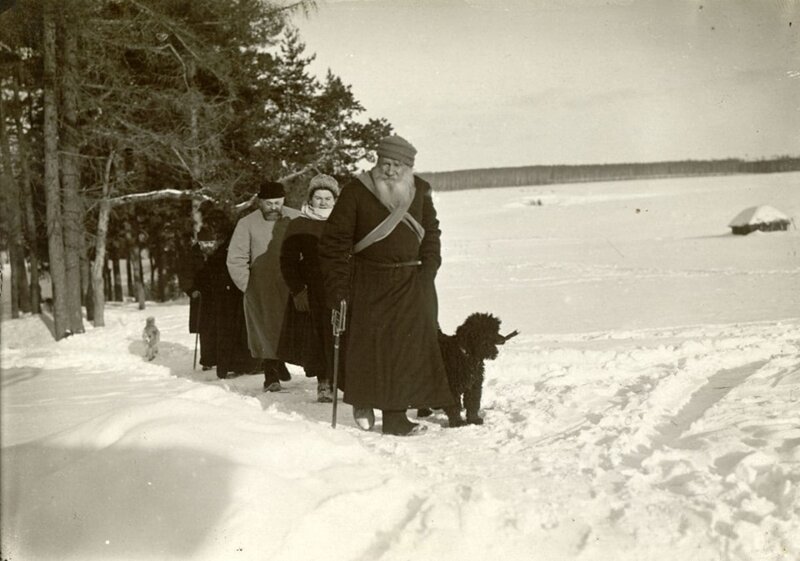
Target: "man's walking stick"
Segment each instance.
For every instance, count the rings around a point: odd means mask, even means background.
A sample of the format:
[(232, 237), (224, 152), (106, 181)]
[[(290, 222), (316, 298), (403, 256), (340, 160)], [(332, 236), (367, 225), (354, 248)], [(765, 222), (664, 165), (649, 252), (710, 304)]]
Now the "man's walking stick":
[(201, 302), (201, 296), (198, 296), (198, 326), (196, 334), (194, 350), (193, 370), (196, 370), (197, 358), (198, 343), (199, 337), (200, 310)]
[(198, 341), (199, 337), (199, 333), (196, 333), (195, 344), (194, 349), (193, 370), (196, 370), (197, 359)]
[(332, 428), (336, 428), (337, 416), (338, 392), (338, 380), (339, 358), (340, 344), (341, 334), (344, 333), (346, 326), (346, 301), (341, 299), (339, 310), (332, 310), (332, 320), (334, 343), (333, 370), (333, 381), (332, 379), (333, 393), (332, 422)]

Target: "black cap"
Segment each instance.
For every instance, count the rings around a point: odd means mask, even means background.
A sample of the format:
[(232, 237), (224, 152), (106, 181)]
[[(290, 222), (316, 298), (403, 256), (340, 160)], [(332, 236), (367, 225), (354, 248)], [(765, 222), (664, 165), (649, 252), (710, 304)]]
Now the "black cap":
[(258, 195), (258, 198), (263, 199), (272, 199), (285, 197), (285, 190), (282, 183), (266, 180), (262, 182)]

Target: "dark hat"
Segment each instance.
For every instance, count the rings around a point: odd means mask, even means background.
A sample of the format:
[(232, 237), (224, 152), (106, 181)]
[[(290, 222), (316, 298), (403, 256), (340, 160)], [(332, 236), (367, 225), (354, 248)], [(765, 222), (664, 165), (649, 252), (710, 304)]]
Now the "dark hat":
[(197, 235), (197, 241), (216, 241), (215, 233), (212, 229), (204, 225), (200, 230)]
[(397, 160), (409, 166), (413, 167), (417, 150), (405, 139), (397, 135), (391, 135), (381, 139), (377, 151), (377, 155)]
[(273, 199), (285, 197), (285, 190), (283, 184), (274, 181), (266, 180), (262, 182), (258, 195), (258, 198), (263, 199)]

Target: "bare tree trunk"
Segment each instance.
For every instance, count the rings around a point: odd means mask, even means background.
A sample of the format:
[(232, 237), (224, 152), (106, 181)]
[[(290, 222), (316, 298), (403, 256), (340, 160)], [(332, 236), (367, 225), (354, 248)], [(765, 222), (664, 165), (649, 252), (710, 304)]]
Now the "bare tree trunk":
[(131, 249), (131, 255), (132, 271), (134, 282), (136, 299), (138, 303), (138, 307), (141, 311), (146, 308), (146, 296), (143, 278), (141, 262), (141, 249), (137, 242)]
[(17, 319), (20, 317), (19, 306), (19, 289), (16, 271), (17, 252), (16, 248), (9, 247), (9, 262), (11, 270), (9, 281), (9, 286), (11, 301), (11, 315), (12, 319)]
[(141, 251), (136, 234), (133, 229), (129, 221), (126, 221), (124, 226), (125, 236), (128, 248), (128, 256), (129, 284), (132, 288), (131, 295), (135, 294), (140, 310), (145, 308), (145, 296), (141, 263)]
[(166, 294), (165, 289), (166, 283), (164, 265), (164, 260), (165, 254), (160, 243), (153, 251), (152, 268), (157, 271), (157, 283), (156, 287), (157, 301), (162, 302), (166, 301)]
[(145, 308), (144, 304), (145, 304), (147, 293), (146, 287), (144, 281), (144, 271), (142, 257), (142, 248), (138, 243), (138, 238), (137, 241), (136, 248), (137, 250), (136, 255), (138, 263), (138, 274), (136, 280), (137, 302), (138, 300), (141, 309)]
[(20, 312), (26, 313), (30, 311), (29, 307), (30, 303), (29, 296), (28, 279), (24, 254), (22, 245), (20, 243), (15, 249), (11, 256), (12, 276), (12, 280), (16, 285), (18, 308)]
[(94, 305), (94, 327), (104, 327), (105, 291), (104, 274), (106, 267), (106, 248), (108, 225), (110, 217), (111, 207), (109, 199), (112, 164), (115, 156), (112, 150), (107, 159), (103, 179), (102, 194), (99, 206), (98, 222), (95, 243), (95, 257), (92, 267), (92, 284), (94, 291), (93, 297)]
[(152, 248), (148, 252), (148, 262), (150, 266), (150, 290), (151, 296), (156, 290), (156, 277), (155, 279), (156, 271), (156, 267)]
[[(33, 186), (30, 173), (28, 136), (23, 127), (20, 108), (14, 115), (17, 138), (17, 146), (20, 164), (20, 178), (19, 182), (21, 193), (21, 206), (23, 207), (24, 227), (28, 248), (28, 252), (30, 263), (30, 306), (31, 312), (36, 314), (40, 313), (40, 297), (39, 270), (40, 264), (37, 239), (38, 235), (33, 204)], [(19, 91), (22, 75), (22, 62), (17, 65), (17, 74), (14, 83), (14, 99), (17, 107), (22, 107)]]
[[(192, 177), (192, 189), (196, 189), (200, 186), (199, 183), (202, 172), (200, 156), (199, 119), (198, 110), (200, 94), (195, 88), (196, 66), (193, 58), (189, 57), (187, 63), (187, 80), (190, 87), (190, 105), (189, 110), (190, 132), (191, 136), (190, 143), (191, 149), (190, 158), (191, 166), (190, 173)], [(193, 225), (193, 238), (196, 238), (197, 234), (202, 226), (202, 215), (200, 209), (201, 201), (193, 197), (191, 210)]]
[(126, 243), (126, 257), (125, 261), (126, 267), (126, 278), (127, 292), (129, 297), (134, 298), (134, 278), (131, 260), (132, 248), (131, 243)]
[(110, 259), (107, 258), (103, 266), (104, 293), (105, 301), (113, 301), (113, 294), (112, 273)]
[(69, 316), (69, 323), (72, 333), (84, 333), (82, 314), (81, 254), (85, 252), (83, 220), (83, 204), (80, 193), (80, 172), (78, 160), (77, 119), (77, 62), (76, 58), (77, 44), (77, 31), (68, 15), (62, 19), (63, 47), (63, 68), (61, 85), (63, 114), (63, 124), (60, 137), (61, 151), (61, 169), (63, 193), (63, 218), (65, 253), (65, 267), (67, 286), (67, 308)]
[[(6, 134), (5, 117), (5, 103), (0, 97), (0, 153), (2, 157), (0, 161), (0, 192), (5, 194), (4, 200), (5, 204), (2, 210), (3, 220), (8, 226), (8, 241), (9, 259), (11, 270), (10, 280), (11, 303), (11, 315), (14, 319), (19, 318), (20, 312), (21, 288), (19, 283), (22, 278), (27, 287), (27, 276), (24, 270), (24, 258), (22, 228), (20, 217), (19, 187), (14, 177), (13, 167), (8, 135)], [(18, 269), (21, 263), (23, 267), (22, 276)]]
[(114, 279), (113, 282), (114, 289), (113, 291), (114, 295), (113, 297), (114, 301), (122, 302), (124, 300), (123, 291), (121, 271), (120, 260), (116, 254), (112, 259), (112, 267)]
[(80, 265), (81, 291), (81, 301), (86, 310), (86, 319), (90, 322), (94, 322), (94, 298), (91, 263), (87, 254), (84, 250), (81, 254)]
[(56, 29), (54, 13), (54, 0), (45, 0), (43, 15), (43, 70), (44, 150), (44, 180), (46, 200), (46, 213), (50, 277), (52, 281), (53, 297), (54, 337), (58, 340), (69, 334), (69, 320), (67, 304), (68, 300), (65, 264), (58, 154), (58, 125), (56, 63)]

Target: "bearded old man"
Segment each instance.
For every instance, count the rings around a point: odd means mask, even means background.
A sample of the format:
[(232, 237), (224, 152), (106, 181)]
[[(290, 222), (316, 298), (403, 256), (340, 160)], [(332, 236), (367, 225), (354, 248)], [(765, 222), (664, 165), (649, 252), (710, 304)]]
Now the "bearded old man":
[(444, 407), (452, 403), (437, 338), (436, 298), (434, 280), (441, 262), (439, 225), (429, 184), (412, 173), (416, 150), (406, 139), (394, 135), (381, 139), (377, 152), (378, 159), (374, 168), (345, 185), (324, 229), (319, 245), (319, 255), (323, 272), (328, 306), (338, 310), (341, 300), (347, 300), (349, 315), (345, 353), (344, 401), (352, 405), (356, 425), (369, 431), (374, 425), (374, 409), (382, 409), (382, 433), (402, 436), (418, 434), (426, 428), (409, 420), (406, 414), (408, 408)]
[(280, 182), (266, 181), (261, 185), (257, 198), (258, 208), (238, 221), (229, 244), (226, 263), (231, 279), (244, 294), (243, 303), (247, 330), (248, 346), (253, 357), (261, 359), (265, 378), (264, 391), (278, 391), (282, 389), (280, 379), (289, 377), (285, 364), (277, 358), (277, 350), (285, 306), (289, 291), (280, 273), (280, 250), (284, 234), (291, 218), (298, 216), (298, 211), (284, 206), (285, 190)]

